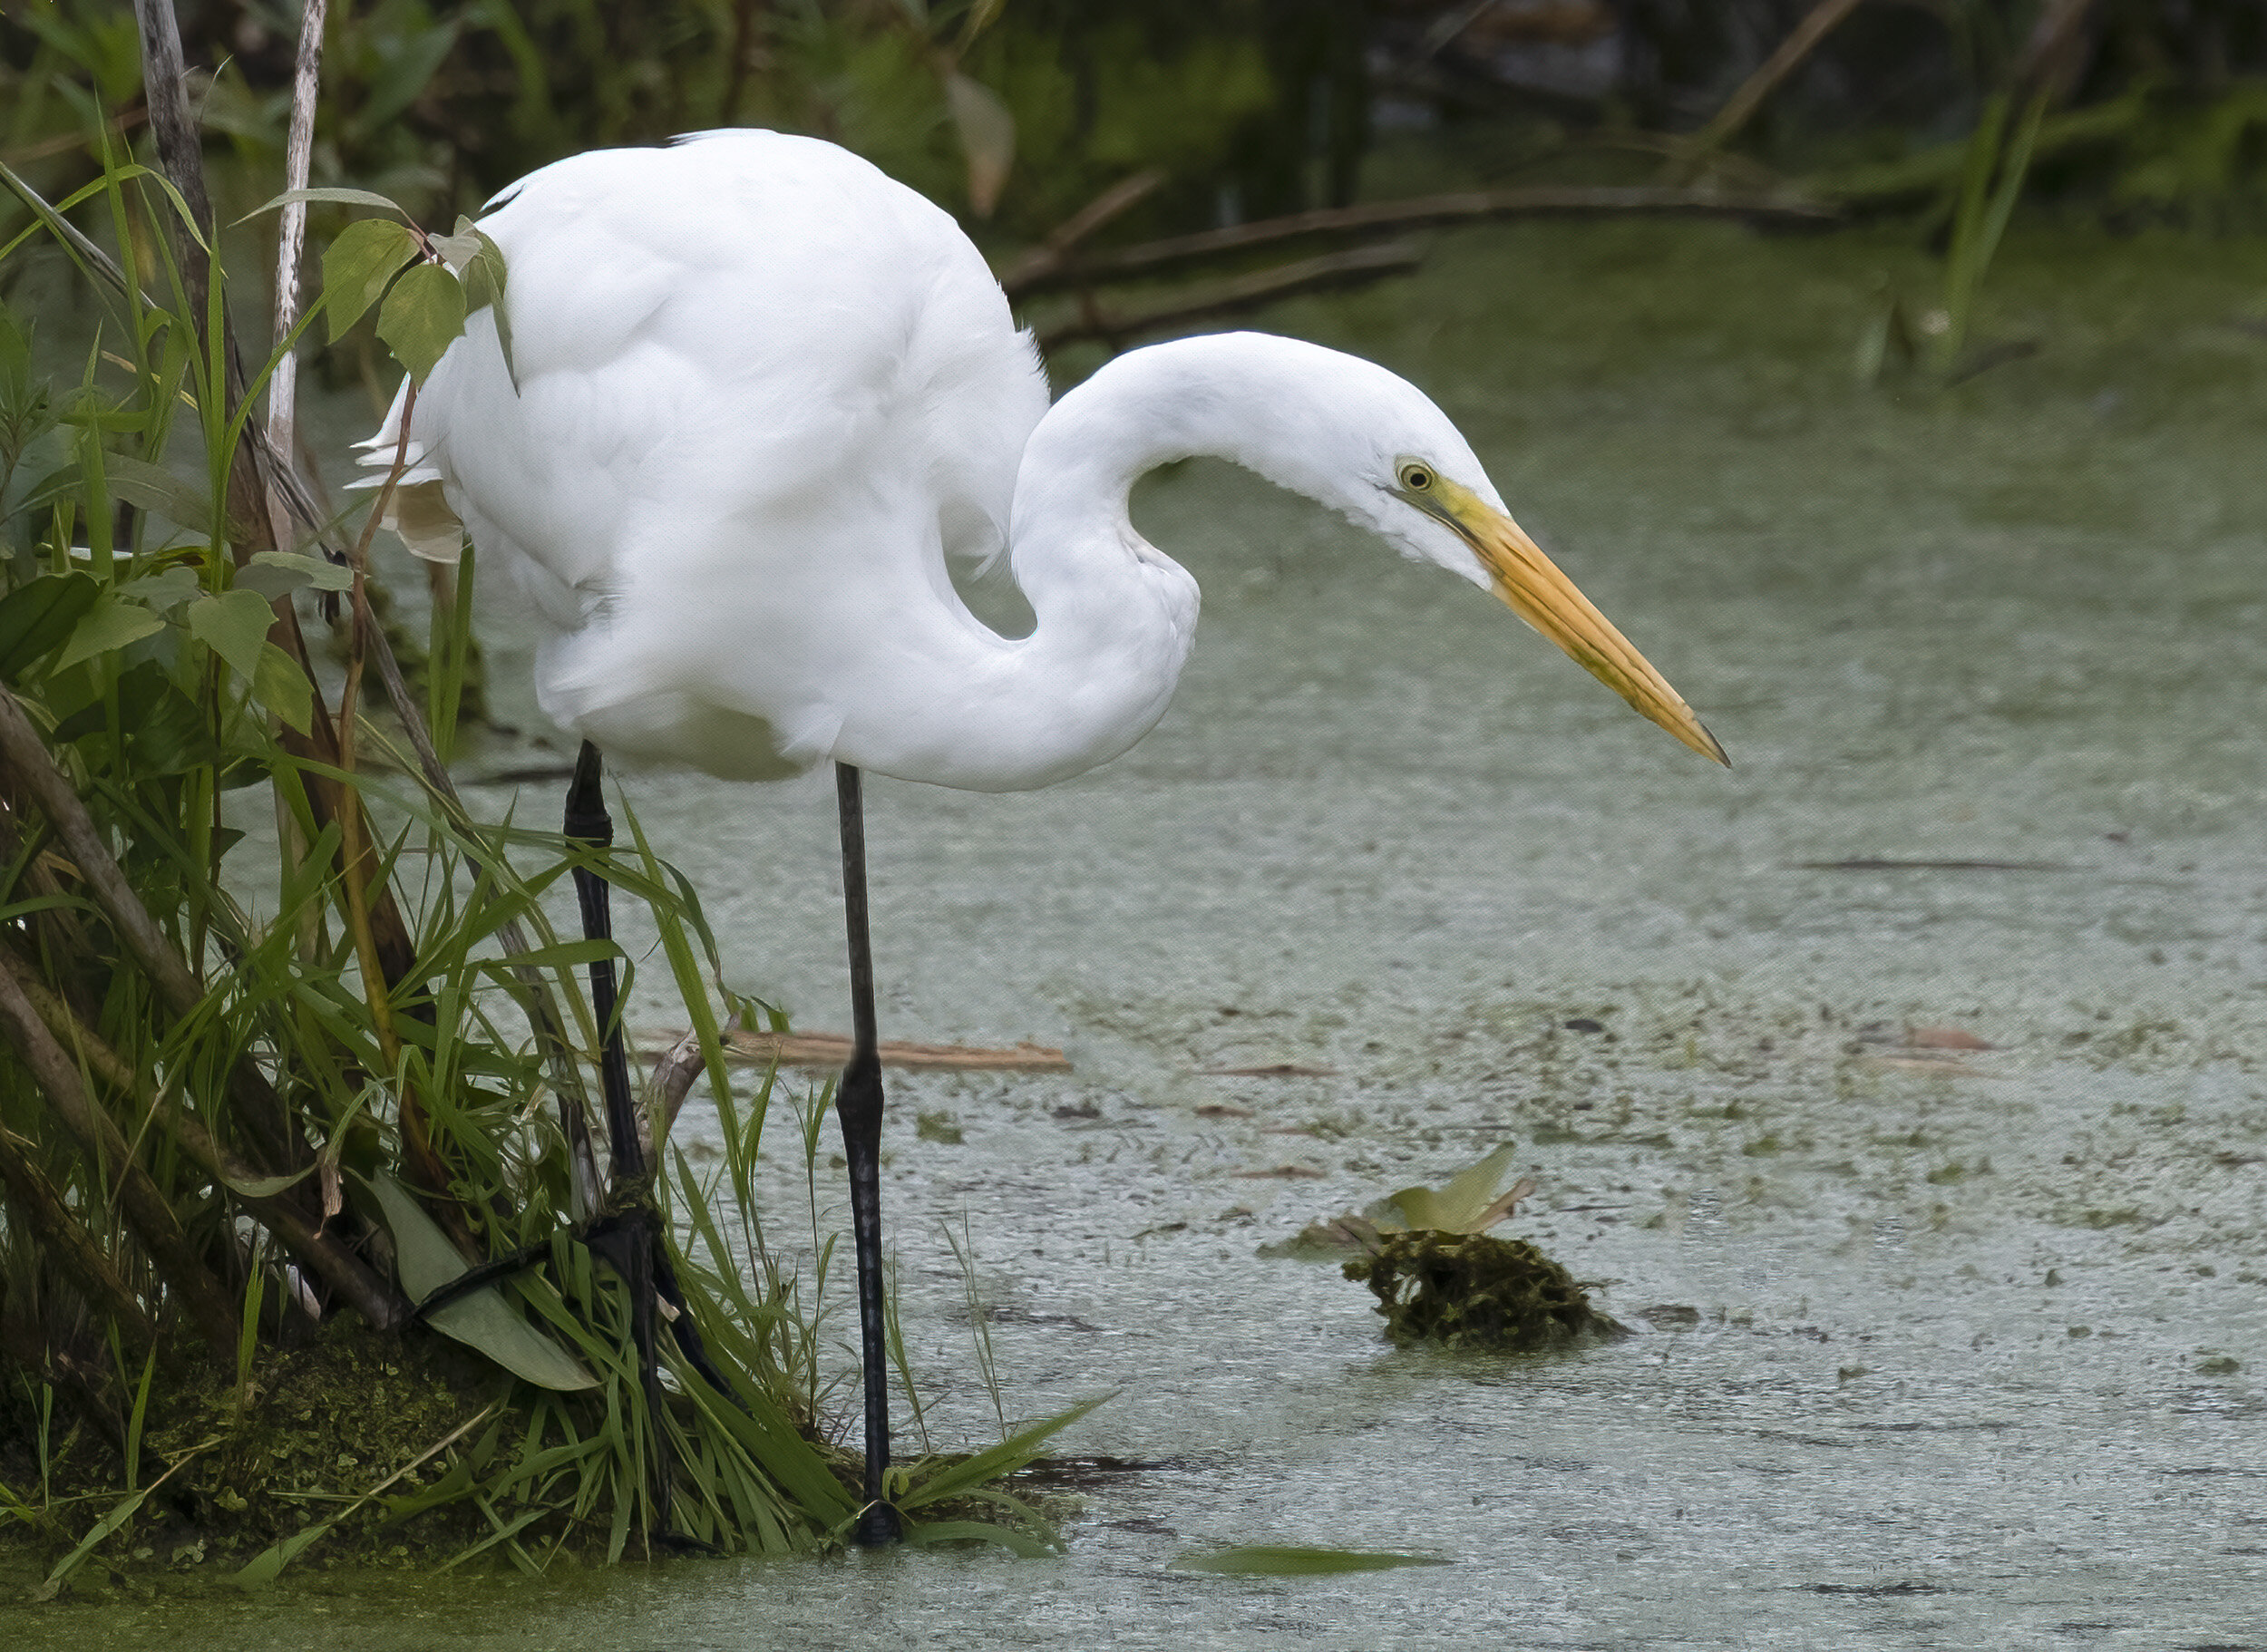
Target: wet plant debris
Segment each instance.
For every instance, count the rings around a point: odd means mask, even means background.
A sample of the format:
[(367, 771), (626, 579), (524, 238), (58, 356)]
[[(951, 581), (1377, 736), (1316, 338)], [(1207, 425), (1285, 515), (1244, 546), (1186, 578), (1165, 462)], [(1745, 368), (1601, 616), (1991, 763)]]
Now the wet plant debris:
[(1627, 1335), (1625, 1328), (1591, 1307), (1586, 1292), (1564, 1269), (1527, 1241), (1490, 1238), (1485, 1231), (1510, 1218), (1537, 1185), (1523, 1176), (1504, 1191), (1497, 1190), (1513, 1164), (1515, 1144), (1506, 1142), (1436, 1188), (1412, 1185), (1353, 1213), (1309, 1225), (1293, 1239), (1260, 1249), (1262, 1256), (1342, 1257), (1345, 1277), (1370, 1285), (1392, 1340), (1404, 1346), (1430, 1341), (1452, 1346), (1527, 1352), (1567, 1346), (1581, 1339)]
[(1378, 1299), (1377, 1311), (1386, 1318), (1387, 1336), (1403, 1346), (1430, 1341), (1452, 1347), (1533, 1352), (1569, 1346), (1583, 1339), (1625, 1336), (1624, 1327), (1591, 1307), (1587, 1294), (1563, 1268), (1525, 1240), (1416, 1229), (1386, 1237), (1375, 1252), (1343, 1263), (1345, 1277), (1367, 1283)]

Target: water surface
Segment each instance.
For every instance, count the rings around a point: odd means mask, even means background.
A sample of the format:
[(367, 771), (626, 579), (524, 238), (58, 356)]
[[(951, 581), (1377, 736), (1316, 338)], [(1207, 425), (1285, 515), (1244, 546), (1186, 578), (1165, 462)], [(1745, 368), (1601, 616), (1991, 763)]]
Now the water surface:
[[(1092, 1485), (1063, 1560), (920, 1552), (404, 1585), (320, 1572), (245, 1605), (79, 1605), (13, 1621), (54, 1645), (219, 1644), (516, 1647), (1072, 1646), (1284, 1647), (2267, 1647), (2267, 974), (2258, 813), (2267, 767), (2267, 463), (2262, 246), (2030, 231), (2009, 244), (1982, 332), (2039, 347), (1951, 391), (1853, 384), (1851, 355), (1885, 283), (1922, 297), (1928, 266), (1895, 235), (1764, 239), (1726, 226), (1507, 227), (1447, 238), (1418, 279), (1274, 312), (1267, 324), (1377, 356), (1430, 388), (1469, 434), (1516, 513), (1698, 708), (1739, 766), (1717, 772), (1648, 725), (1485, 598), (1221, 465), (1188, 464), (1144, 486), (1136, 519), (1204, 583), (1199, 648), (1165, 724), (1118, 763), (1042, 794), (987, 798), (875, 781), (868, 802), (885, 1036), (1064, 1045), (1071, 1077), (896, 1077), (884, 1191), (934, 1434), (980, 1440), (992, 1421), (942, 1224), (968, 1221), (1007, 1404), (1025, 1415), (1116, 1390), (1065, 1445), (1148, 1465)], [(1639, 1335), (1571, 1356), (1523, 1360), (1393, 1351), (1359, 1287), (1257, 1247), (1512, 1139), (1542, 1192), (1518, 1221)], [(817, 1029), (847, 1023), (830, 792), (819, 782), (759, 791), (659, 775), (630, 782), (645, 825), (704, 889), (735, 978)], [(1415, 1548), (1454, 1566), (1338, 1579), (1247, 1580), (1169, 1572), (1176, 1554), (1240, 1541)], [(1960, 1028), (1994, 1047), (1941, 1060), (1908, 1045), (1911, 1028)], [(915, 1139), (916, 1112), (949, 1113), (961, 1144)], [(1284, 1064), (1328, 1075), (1240, 1079), (1207, 1070)], [(794, 1210), (800, 1172), (780, 1162), (768, 1196)], [(467, 761), (474, 775), (525, 758), (499, 747)]]

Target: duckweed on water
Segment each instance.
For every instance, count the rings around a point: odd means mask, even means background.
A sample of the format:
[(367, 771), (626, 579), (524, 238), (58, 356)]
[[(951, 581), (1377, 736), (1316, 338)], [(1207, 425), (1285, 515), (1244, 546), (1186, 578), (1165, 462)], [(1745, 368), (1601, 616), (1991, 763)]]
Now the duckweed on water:
[(1620, 1336), (1626, 1328), (1591, 1307), (1587, 1294), (1564, 1268), (1527, 1241), (1500, 1239), (1483, 1235), (1417, 1230), (1387, 1236), (1374, 1253), (1343, 1264), (1345, 1277), (1368, 1283), (1392, 1340), (1404, 1346), (1430, 1341), (1448, 1346), (1533, 1352), (1569, 1346), (1584, 1338)]

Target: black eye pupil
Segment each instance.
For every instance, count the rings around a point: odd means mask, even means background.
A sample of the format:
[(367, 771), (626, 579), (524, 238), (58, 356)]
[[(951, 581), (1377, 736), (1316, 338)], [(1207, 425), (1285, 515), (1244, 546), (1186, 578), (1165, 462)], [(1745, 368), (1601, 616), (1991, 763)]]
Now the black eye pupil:
[(1414, 489), (1422, 489), (1428, 486), (1431, 479), (1429, 473), (1422, 468), (1413, 468), (1408, 471), (1406, 479), (1408, 485)]

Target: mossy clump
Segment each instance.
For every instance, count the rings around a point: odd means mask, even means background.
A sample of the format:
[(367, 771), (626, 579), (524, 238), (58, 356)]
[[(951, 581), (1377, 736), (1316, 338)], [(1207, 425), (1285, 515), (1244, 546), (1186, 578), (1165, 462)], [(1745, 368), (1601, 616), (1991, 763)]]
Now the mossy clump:
[(1566, 1270), (1528, 1242), (1481, 1235), (1416, 1230), (1385, 1236), (1370, 1254), (1343, 1264), (1345, 1277), (1366, 1282), (1378, 1299), (1377, 1311), (1386, 1318), (1388, 1336), (1403, 1346), (1429, 1341), (1451, 1347), (1532, 1352), (1569, 1346), (1580, 1340), (1626, 1335), (1624, 1327), (1591, 1307), (1586, 1293)]

